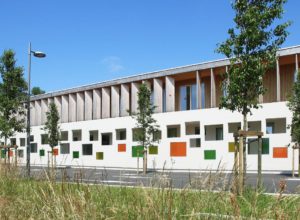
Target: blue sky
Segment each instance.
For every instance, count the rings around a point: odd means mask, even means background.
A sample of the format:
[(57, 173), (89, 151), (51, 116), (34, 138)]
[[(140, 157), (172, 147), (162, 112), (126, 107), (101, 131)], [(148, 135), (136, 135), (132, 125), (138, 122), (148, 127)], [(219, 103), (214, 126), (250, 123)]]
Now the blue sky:
[[(1, 0), (0, 15), (1, 24), (0, 45), (0, 51), (10, 48), (15, 50), (19, 66), (25, 67), (25, 76), (27, 76), (27, 66), (28, 60), (27, 56), (28, 44), (31, 40), (34, 50), (40, 50), (48, 54), (45, 59), (32, 58), (32, 86), (39, 86), (48, 92), (141, 73), (217, 59), (223, 57), (215, 52), (216, 44), (226, 40), (228, 28), (233, 26), (233, 20), (234, 13), (231, 8), (229, 0), (190, 0), (184, 1), (176, 0), (126, 0), (111, 0), (107, 1), (93, 0), (51, 0), (46, 1), (34, 0), (19, 1)], [(285, 14), (283, 20), (290, 20), (294, 23), (289, 29), (290, 35), (283, 46), (292, 46), (300, 44), (300, 0), (289, 0), (285, 7)]]

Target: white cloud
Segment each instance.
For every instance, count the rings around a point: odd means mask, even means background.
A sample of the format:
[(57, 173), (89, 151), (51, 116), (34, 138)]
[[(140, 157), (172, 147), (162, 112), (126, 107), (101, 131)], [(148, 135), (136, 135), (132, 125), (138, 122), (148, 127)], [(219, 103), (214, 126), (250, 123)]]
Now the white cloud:
[(114, 73), (124, 70), (124, 66), (121, 63), (121, 59), (119, 57), (115, 56), (110, 56), (108, 57), (107, 57), (102, 60), (102, 64), (104, 64), (110, 73)]

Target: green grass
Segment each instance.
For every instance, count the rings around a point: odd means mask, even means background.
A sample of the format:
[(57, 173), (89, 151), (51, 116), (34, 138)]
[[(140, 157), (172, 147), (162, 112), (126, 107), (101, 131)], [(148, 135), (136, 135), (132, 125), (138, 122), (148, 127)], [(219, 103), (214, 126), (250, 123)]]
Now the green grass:
[(300, 196), (276, 196), (266, 195), (260, 192), (256, 192), (251, 189), (247, 189), (242, 197), (237, 197), (228, 192), (213, 192), (187, 189), (181, 190), (175, 190), (171, 188), (140, 188), (112, 187), (101, 185), (89, 185), (73, 183), (57, 183), (49, 181), (27, 180), (21, 179), (14, 175), (9, 174), (0, 176), (0, 219), (109, 219), (107, 218), (116, 219), (222, 219), (222, 216), (227, 215), (234, 216), (238, 218), (242, 216), (255, 219), (299, 219), (300, 207)]

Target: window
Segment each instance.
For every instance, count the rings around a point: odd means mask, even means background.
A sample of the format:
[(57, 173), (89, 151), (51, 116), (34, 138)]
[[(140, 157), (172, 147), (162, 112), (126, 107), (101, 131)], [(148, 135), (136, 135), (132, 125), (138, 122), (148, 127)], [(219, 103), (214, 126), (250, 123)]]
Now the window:
[(18, 156), (19, 158), (23, 158), (24, 156), (24, 150), (21, 149), (21, 150), (16, 151), (18, 152)]
[(102, 133), (102, 145), (112, 145), (112, 133)]
[(93, 148), (92, 144), (83, 144), (82, 147), (82, 154), (85, 155), (93, 155)]
[(252, 121), (248, 122), (248, 130), (251, 131), (261, 131), (261, 121)]
[[(248, 141), (248, 154), (258, 154), (258, 139), (253, 138), (249, 138)], [(269, 138), (262, 138), (262, 154), (269, 154)]]
[(116, 140), (126, 140), (126, 129), (116, 129)]
[(171, 125), (167, 126), (167, 137), (169, 138), (180, 137), (180, 125)]
[(98, 139), (98, 131), (96, 130), (92, 130), (94, 131), (89, 131), (90, 139), (90, 141), (98, 141), (99, 137)]
[(231, 133), (237, 132), (237, 131), (241, 129), (241, 123), (239, 122), (231, 122), (233, 123), (228, 123), (228, 132)]
[(223, 125), (206, 125), (205, 128), (205, 140), (208, 141), (212, 141), (223, 140)]
[(286, 122), (286, 118), (274, 118), (272, 119), (266, 119), (266, 133), (269, 134), (286, 133), (286, 126), (287, 128)]
[(37, 153), (37, 143), (32, 143), (30, 144), (31, 148), (30, 146), (31, 150), (30, 148), (31, 152), (32, 153)]
[(82, 133), (81, 130), (74, 130), (72, 131), (73, 137), (73, 141), (81, 141), (82, 137)]
[(198, 122), (187, 122), (185, 123), (186, 131), (186, 135), (199, 135), (200, 133), (200, 123)]
[(199, 138), (191, 138), (190, 141), (190, 147), (193, 147), (191, 148), (196, 147), (201, 147), (201, 139)]
[(11, 138), (10, 141), (11, 145), (16, 145), (16, 138)]
[(30, 137), (30, 142), (34, 142), (34, 136), (32, 134)]
[(70, 144), (68, 143), (61, 143), (60, 146), (60, 154), (69, 154), (70, 152)]
[(48, 135), (46, 134), (42, 134), (41, 137), (41, 144), (43, 145), (48, 144)]
[(20, 138), (20, 146), (25, 146), (25, 140), (27, 139), (23, 138)]
[(189, 85), (181, 86), (180, 89), (180, 109), (183, 110), (188, 110), (197, 109), (197, 105), (196, 96), (197, 98), (196, 89), (196, 84), (192, 84), (194, 85)]
[(60, 139), (61, 137), (61, 141), (68, 141), (68, 131), (61, 131), (61, 136)]
[(132, 141), (136, 142), (139, 141), (141, 134), (141, 129), (139, 128), (133, 128), (132, 131)]
[(161, 130), (158, 130), (154, 132), (153, 135), (153, 141), (157, 141), (161, 140)]

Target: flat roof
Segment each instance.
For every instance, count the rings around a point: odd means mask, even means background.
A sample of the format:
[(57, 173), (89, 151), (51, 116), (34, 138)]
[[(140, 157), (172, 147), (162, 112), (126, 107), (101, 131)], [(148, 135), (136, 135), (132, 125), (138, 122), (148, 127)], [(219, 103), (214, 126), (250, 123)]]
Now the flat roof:
[[(68, 94), (73, 93), (81, 92), (115, 85), (123, 84), (155, 78), (163, 77), (165, 76), (174, 75), (187, 72), (200, 71), (206, 69), (220, 67), (225, 66), (230, 64), (229, 60), (227, 57), (226, 59), (222, 59), (195, 64), (166, 69), (157, 71), (149, 72), (144, 73), (115, 79), (82, 86), (61, 90), (57, 91), (49, 92), (31, 97), (31, 101), (49, 98)], [(277, 55), (280, 56), (285, 56), (300, 53), (300, 45), (289, 47), (283, 48), (278, 50)]]

